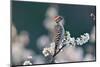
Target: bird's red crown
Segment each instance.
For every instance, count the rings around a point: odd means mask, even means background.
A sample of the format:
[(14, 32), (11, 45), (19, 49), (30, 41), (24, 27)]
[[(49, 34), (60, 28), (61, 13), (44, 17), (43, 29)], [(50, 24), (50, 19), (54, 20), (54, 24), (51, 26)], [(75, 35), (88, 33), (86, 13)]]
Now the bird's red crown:
[(56, 16), (55, 15), (54, 20), (56, 23), (60, 22), (63, 18), (60, 16)]

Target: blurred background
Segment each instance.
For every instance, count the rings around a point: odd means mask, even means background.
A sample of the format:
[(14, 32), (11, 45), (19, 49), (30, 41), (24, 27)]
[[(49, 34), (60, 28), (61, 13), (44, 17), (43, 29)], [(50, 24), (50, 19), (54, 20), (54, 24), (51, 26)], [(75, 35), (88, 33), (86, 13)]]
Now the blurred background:
[(70, 32), (71, 36), (76, 38), (85, 33), (89, 33), (90, 35), (90, 40), (86, 44), (79, 46), (79, 45), (74, 47), (70, 47), (64, 48), (62, 52), (59, 53), (56, 57), (55, 63), (71, 62), (84, 61), (95, 61), (96, 59), (96, 41), (95, 34), (96, 16), (96, 8), (95, 6), (83, 5), (62, 4), (57, 4), (33, 2), (14, 1), (13, 1), (12, 0), (11, 8), (12, 12), (11, 16), (12, 14), (11, 21), (12, 19), (11, 26), (11, 48), (12, 52), (11, 57), (11, 63), (14, 65), (23, 65), (24, 61), (29, 60), (33, 64), (44, 64), (48, 63), (48, 58), (45, 58), (45, 57), (42, 53), (43, 48), (48, 47), (49, 47), (51, 42), (52, 42), (53, 38), (54, 28), (55, 23), (54, 22), (52, 19), (52, 17), (59, 15), (63, 17), (64, 19), (62, 22), (64, 26), (65, 30)]

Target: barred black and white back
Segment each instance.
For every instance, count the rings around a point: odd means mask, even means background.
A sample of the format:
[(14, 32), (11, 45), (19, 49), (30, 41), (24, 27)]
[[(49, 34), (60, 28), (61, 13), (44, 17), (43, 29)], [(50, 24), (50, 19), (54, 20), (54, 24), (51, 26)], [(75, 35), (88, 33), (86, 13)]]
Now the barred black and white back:
[(58, 24), (56, 25), (55, 26), (55, 41), (54, 39), (56, 47), (54, 48), (57, 49), (59, 47), (64, 37), (64, 28), (61, 22), (63, 19), (61, 16), (56, 16), (54, 19), (54, 21)]

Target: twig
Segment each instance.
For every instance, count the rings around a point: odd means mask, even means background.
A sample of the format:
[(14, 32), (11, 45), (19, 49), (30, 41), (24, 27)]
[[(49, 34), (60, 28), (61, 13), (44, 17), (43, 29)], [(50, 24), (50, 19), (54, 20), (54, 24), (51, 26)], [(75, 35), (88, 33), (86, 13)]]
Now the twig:
[(52, 56), (55, 57), (66, 45), (63, 45), (58, 51), (59, 52), (57, 52)]
[(54, 53), (51, 63), (54, 63), (55, 59), (55, 56), (67, 45), (63, 45), (56, 53)]

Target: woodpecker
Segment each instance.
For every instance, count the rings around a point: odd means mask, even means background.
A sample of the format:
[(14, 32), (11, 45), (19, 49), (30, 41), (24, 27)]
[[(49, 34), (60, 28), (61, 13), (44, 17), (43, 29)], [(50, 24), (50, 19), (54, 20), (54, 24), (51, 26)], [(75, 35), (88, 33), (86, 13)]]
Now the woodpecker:
[(56, 23), (54, 30), (55, 30), (55, 39), (54, 37), (55, 45), (55, 52), (54, 53), (58, 52), (57, 51), (57, 50), (61, 44), (62, 41), (64, 37), (64, 28), (62, 22), (60, 22), (64, 19), (60, 16), (56, 16), (55, 15), (54, 20)]

